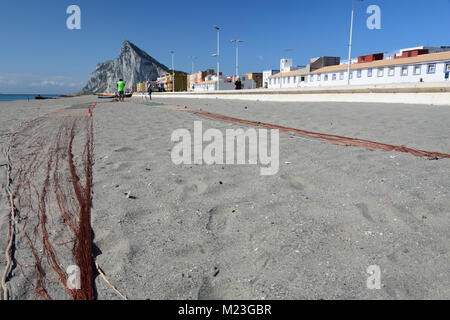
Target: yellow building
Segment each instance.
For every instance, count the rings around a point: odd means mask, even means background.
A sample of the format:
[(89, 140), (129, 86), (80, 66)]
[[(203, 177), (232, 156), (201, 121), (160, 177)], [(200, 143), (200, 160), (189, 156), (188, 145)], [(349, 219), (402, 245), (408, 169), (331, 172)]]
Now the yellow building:
[(146, 83), (144, 82), (140, 82), (142, 83), (138, 83), (137, 86), (137, 91), (139, 92), (143, 92), (147, 91), (146, 87)]
[(256, 88), (258, 88), (262, 87), (263, 74), (261, 73), (248, 73), (245, 75), (249, 78), (247, 79), (253, 80), (256, 84)]
[[(185, 74), (180, 72), (175, 72), (175, 91), (186, 91), (187, 89), (187, 78)], [(167, 82), (166, 83), (166, 91), (168, 92), (172, 92), (173, 90), (173, 77), (172, 73), (166, 75)]]

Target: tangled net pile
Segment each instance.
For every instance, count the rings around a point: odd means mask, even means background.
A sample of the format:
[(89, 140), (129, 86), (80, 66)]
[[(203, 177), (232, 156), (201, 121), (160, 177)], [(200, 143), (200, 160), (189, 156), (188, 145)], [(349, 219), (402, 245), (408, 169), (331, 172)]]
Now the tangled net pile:
[[(92, 181), (93, 149), (93, 125), (91, 108), (84, 108), (58, 111), (36, 119), (26, 125), (12, 140), (9, 153), (12, 183), (10, 188), (13, 198), (11, 211), (9, 240), (14, 240), (14, 247), (6, 253), (13, 262), (10, 268), (3, 273), (10, 278), (14, 270), (25, 278), (25, 283), (31, 287), (34, 294), (45, 299), (50, 299), (57, 294), (60, 298), (61, 291), (65, 291), (69, 298), (76, 300), (94, 300), (93, 275), (92, 240), (90, 220)], [(67, 267), (75, 265), (80, 269), (80, 288), (72, 288), (68, 283)]]

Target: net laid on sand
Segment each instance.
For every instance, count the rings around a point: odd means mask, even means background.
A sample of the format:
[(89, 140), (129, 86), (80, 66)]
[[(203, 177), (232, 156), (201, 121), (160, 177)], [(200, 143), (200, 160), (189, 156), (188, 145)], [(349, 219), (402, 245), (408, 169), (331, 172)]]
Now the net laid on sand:
[[(94, 299), (93, 276), (92, 240), (90, 220), (92, 181), (93, 149), (93, 125), (91, 108), (80, 108), (58, 111), (31, 121), (12, 138), (8, 154), (11, 171), (11, 176), (9, 189), (11, 193), (11, 214), (9, 218), (9, 243), (15, 243), (4, 252), (13, 262), (4, 270), (3, 289), (3, 297), (8, 299), (8, 291), (18, 297), (26, 295), (27, 289), (20, 290), (20, 283), (27, 288), (32, 288), (32, 292), (39, 297), (50, 299), (56, 296), (60, 298), (65, 293), (70, 299)], [(70, 287), (68, 280), (69, 276), (67, 271), (70, 266), (77, 266), (79, 270), (80, 288)], [(6, 280), (10, 280), (13, 274), (17, 277), (23, 277), (23, 282), (17, 282), (19, 288), (4, 285)]]
[(142, 103), (145, 105), (174, 110), (192, 113), (202, 118), (236, 124), (241, 124), (247, 126), (258, 127), (268, 129), (277, 129), (281, 132), (291, 133), (298, 136), (324, 142), (328, 142), (336, 145), (361, 147), (371, 150), (394, 151), (408, 153), (418, 157), (425, 157), (430, 160), (434, 160), (442, 158), (450, 158), (450, 154), (415, 149), (410, 147), (393, 145), (367, 140), (328, 134), (308, 131), (274, 124), (242, 119), (205, 111), (200, 109), (195, 110), (179, 106), (161, 105)]

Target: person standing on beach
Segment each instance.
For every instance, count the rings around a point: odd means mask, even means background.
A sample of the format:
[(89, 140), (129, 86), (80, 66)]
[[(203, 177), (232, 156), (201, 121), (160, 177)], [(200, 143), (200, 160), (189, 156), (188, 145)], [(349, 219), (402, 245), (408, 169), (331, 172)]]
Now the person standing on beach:
[(242, 86), (242, 83), (239, 77), (235, 83), (235, 89), (237, 90), (241, 90)]
[(151, 97), (152, 91), (152, 86), (150, 81), (148, 81), (147, 84), (147, 89), (148, 95), (150, 100), (152, 100), (152, 95)]
[(119, 79), (118, 83), (117, 81), (117, 86), (119, 98), (119, 103), (120, 101), (124, 102), (125, 94), (124, 95), (125, 84), (123, 80), (124, 79)]

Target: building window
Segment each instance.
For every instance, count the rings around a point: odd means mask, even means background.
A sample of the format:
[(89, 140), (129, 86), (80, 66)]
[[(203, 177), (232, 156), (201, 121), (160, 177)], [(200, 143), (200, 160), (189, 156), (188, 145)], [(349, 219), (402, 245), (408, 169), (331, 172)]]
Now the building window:
[(371, 68), (369, 68), (367, 72), (367, 77), (372, 77), (373, 69)]
[(311, 82), (315, 81), (312, 79), (315, 77), (311, 76), (310, 77), (310, 82)]
[(378, 68), (377, 75), (379, 77), (383, 77), (384, 75), (384, 68)]
[(390, 76), (394, 76), (395, 74), (395, 67), (389, 67), (388, 75)]
[(342, 71), (340, 74), (340, 78), (339, 76), (340, 80), (344, 80), (344, 74)]
[(325, 74), (324, 79), (324, 81), (328, 81), (328, 74)]
[(421, 65), (415, 65), (414, 68), (414, 75), (420, 75), (421, 73)]
[(366, 58), (364, 55), (362, 58), (361, 56), (361, 62), (365, 62)]
[(353, 72), (352, 70), (349, 74), (349, 79), (353, 79)]
[(321, 76), (319, 73), (317, 76), (317, 81), (320, 81), (321, 80)]
[(360, 68), (357, 72), (357, 77), (360, 78), (361, 78), (362, 74), (362, 70)]
[(450, 72), (450, 63), (446, 63), (445, 67), (444, 71), (445, 69), (445, 73)]
[(401, 75), (403, 76), (407, 76), (408, 74), (408, 66), (402, 66), (401, 71)]
[(427, 73), (430, 74), (434, 74), (436, 69), (436, 64), (428, 64), (427, 69)]
[(332, 76), (332, 80), (336, 80), (337, 76), (335, 72)]

